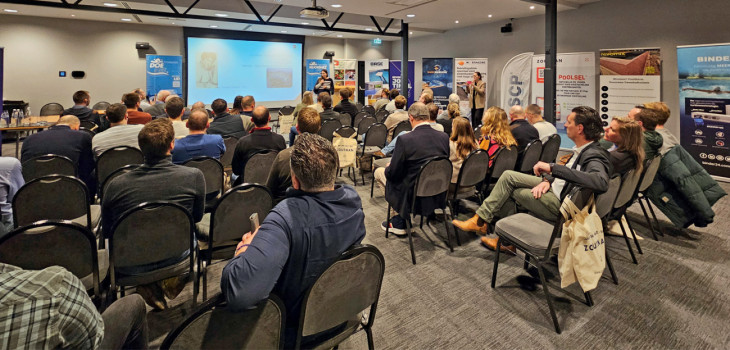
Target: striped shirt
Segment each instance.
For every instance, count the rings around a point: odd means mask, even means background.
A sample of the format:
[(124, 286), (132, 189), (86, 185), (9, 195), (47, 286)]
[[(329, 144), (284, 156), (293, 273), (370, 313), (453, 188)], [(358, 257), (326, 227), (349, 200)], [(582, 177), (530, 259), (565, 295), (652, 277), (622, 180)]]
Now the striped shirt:
[(104, 326), (102, 318), (89, 297), (80, 280), (64, 268), (53, 266), (39, 271), (23, 270), (14, 266), (0, 263), (0, 349), (54, 349), (58, 348), (95, 349), (99, 347), (104, 335)]
[(92, 140), (92, 148), (96, 156), (97, 157), (106, 150), (121, 146), (129, 146), (139, 149), (138, 142), (138, 135), (144, 125), (116, 125), (94, 136)]

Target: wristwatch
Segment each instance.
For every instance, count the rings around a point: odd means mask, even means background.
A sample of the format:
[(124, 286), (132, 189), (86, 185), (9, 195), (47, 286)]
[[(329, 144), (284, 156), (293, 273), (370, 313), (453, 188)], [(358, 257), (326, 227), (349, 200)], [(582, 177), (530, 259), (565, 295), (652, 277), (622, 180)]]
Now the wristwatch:
[(553, 163), (552, 161), (550, 164), (549, 162), (550, 172), (552, 172), (553, 168), (555, 165), (554, 161)]

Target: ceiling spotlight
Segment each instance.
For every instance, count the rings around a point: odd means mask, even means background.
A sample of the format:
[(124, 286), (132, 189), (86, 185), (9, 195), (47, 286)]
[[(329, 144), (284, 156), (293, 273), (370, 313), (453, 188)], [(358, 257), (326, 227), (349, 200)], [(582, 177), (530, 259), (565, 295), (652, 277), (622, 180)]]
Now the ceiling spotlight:
[(170, 23), (174, 25), (176, 23), (174, 22)]
[(366, 31), (372, 31), (372, 28), (368, 27), (369, 28), (365, 28)]
[(216, 14), (215, 15), (215, 16), (220, 17), (227, 17), (228, 15), (229, 14), (218, 13)]
[(530, 10), (534, 10), (535, 8), (535, 6), (530, 6)]
[(131, 19), (127, 18), (122, 18), (121, 21), (129, 22), (132, 21)]
[(301, 22), (302, 25), (308, 25), (311, 23), (307, 22)]
[(4, 12), (13, 13), (17, 13), (18, 11), (19, 10), (9, 9), (4, 9)]
[(71, 17), (75, 17), (76, 15), (75, 14), (71, 14)]
[(285, 30), (281, 30), (281, 33), (287, 33), (287, 31)]
[(334, 8), (339, 8), (343, 6), (340, 4), (332, 4), (334, 5), (330, 5)]
[(455, 23), (458, 24), (460, 23), (459, 20), (455, 20)]
[(336, 36), (339, 38), (343, 37), (343, 35), (339, 34)]
[(411, 35), (414, 33), (411, 31), (408, 33)]
[(119, 5), (115, 3), (109, 3), (107, 2), (102, 4), (105, 6), (110, 7), (116, 7)]
[(488, 18), (492, 18), (492, 14), (490, 14), (489, 13)]
[(407, 17), (411, 18), (415, 17), (415, 14), (407, 14)]
[(218, 26), (216, 25), (211, 25), (208, 27), (213, 28), (218, 28)]

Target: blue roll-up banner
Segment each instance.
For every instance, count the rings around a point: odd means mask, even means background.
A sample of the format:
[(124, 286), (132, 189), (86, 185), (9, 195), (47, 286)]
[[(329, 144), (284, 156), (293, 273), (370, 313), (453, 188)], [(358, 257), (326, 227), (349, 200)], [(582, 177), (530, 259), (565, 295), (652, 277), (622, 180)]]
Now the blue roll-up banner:
[[(395, 89), (402, 90), (401, 75), (401, 61), (390, 61), (389, 65), (390, 83), (390, 90)], [(414, 102), (414, 87), (415, 65), (415, 61), (408, 61), (408, 95), (407, 102), (409, 106)]]
[(147, 96), (155, 96), (159, 90), (168, 90), (175, 94), (182, 96), (182, 56), (156, 55), (146, 55), (146, 62)]
[(448, 104), (448, 98), (453, 90), (453, 58), (423, 58), (422, 63), (422, 82), (427, 84), (434, 91), (434, 103), (441, 109), (445, 109)]
[(316, 85), (318, 78), (320, 78), (322, 70), (327, 70), (328, 74), (331, 79), (330, 60), (326, 59), (306, 59), (306, 91), (313, 91), (315, 85)]
[(730, 133), (730, 44), (718, 44), (714, 45), (690, 46), (677, 47), (679, 82), (680, 130), (680, 143), (711, 175), (722, 177), (726, 179), (730, 178), (730, 149), (728, 133)]

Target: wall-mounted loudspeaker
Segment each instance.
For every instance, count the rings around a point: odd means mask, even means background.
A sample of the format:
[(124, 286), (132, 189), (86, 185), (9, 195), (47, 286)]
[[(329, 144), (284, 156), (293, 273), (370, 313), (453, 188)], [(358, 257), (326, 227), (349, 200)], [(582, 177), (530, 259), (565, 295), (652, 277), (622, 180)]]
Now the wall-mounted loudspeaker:
[(139, 50), (146, 50), (150, 49), (150, 44), (147, 42), (137, 42), (136, 45), (136, 49)]
[(328, 56), (331, 57), (335, 56), (335, 52), (333, 51), (326, 51), (324, 55), (324, 56)]
[(71, 74), (72, 77), (76, 79), (81, 79), (85, 77), (85, 72), (83, 71), (72, 71)]
[(512, 24), (513, 23), (507, 23), (506, 25), (500, 28), (502, 34), (503, 33), (509, 33), (513, 31)]

